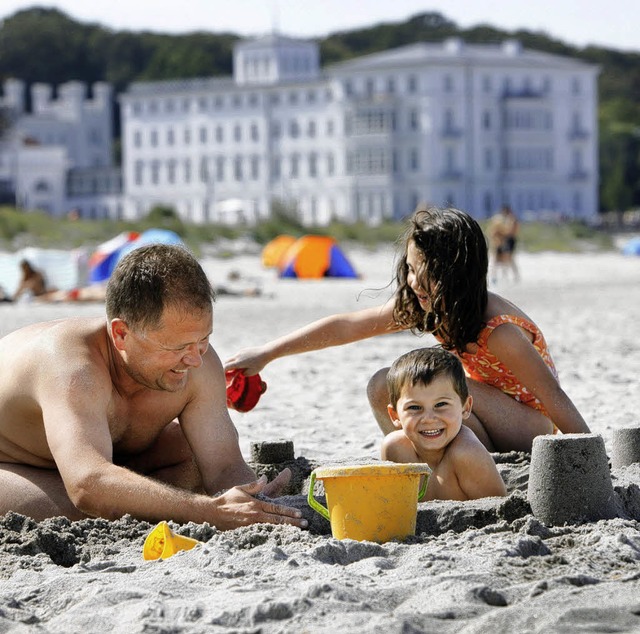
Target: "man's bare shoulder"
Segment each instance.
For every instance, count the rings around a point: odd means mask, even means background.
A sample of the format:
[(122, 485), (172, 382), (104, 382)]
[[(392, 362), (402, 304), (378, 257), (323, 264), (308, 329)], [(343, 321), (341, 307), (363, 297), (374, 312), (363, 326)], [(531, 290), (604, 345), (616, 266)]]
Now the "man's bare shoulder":
[[(107, 336), (105, 320), (100, 318), (91, 319), (71, 318), (33, 324), (12, 332), (0, 339), (0, 355), (3, 360), (4, 371), (14, 375), (22, 369), (35, 376), (45, 369), (49, 372), (56, 367), (61, 368), (91, 362), (100, 365), (107, 357)], [(0, 369), (0, 384), (3, 379), (3, 371)]]

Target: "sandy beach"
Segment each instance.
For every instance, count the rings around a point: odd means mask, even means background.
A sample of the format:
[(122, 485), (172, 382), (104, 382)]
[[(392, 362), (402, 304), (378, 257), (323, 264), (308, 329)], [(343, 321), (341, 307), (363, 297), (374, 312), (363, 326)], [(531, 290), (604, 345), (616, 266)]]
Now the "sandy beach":
[[(640, 463), (611, 471), (620, 516), (579, 525), (547, 526), (533, 514), (527, 500), (528, 454), (495, 457), (510, 491), (508, 498), (463, 503), (443, 502), (420, 504), (417, 535), (402, 542), (377, 543), (333, 540), (325, 520), (307, 507), (310, 530), (260, 525), (222, 533), (207, 525), (171, 525), (175, 531), (204, 543), (164, 561), (143, 561), (142, 544), (153, 525), (126, 517), (114, 522), (99, 519), (74, 522), (59, 518), (38, 523), (14, 513), (0, 518), (0, 632), (381, 632), (640, 632)], [(521, 282), (499, 280), (492, 289), (516, 303), (544, 330), (563, 386), (609, 454), (614, 430), (640, 424), (640, 339), (640, 259), (612, 253), (518, 254)], [(432, 338), (402, 333), (275, 361), (261, 373), (269, 388), (253, 412), (233, 414), (246, 460), (250, 460), (250, 443), (290, 439), (297, 455), (316, 465), (378, 458), (381, 435), (370, 412), (364, 391), (369, 376), (407, 350), (434, 343)], [(392, 249), (345, 249), (362, 278), (357, 280), (278, 281), (274, 271), (263, 269), (257, 254), (202, 261), (213, 283), (227, 285), (230, 271), (239, 271), (244, 282), (261, 288), (260, 297), (219, 296), (214, 312), (213, 345), (223, 360), (239, 349), (258, 344), (327, 314), (380, 304), (391, 296)], [(0, 336), (31, 322), (77, 315), (103, 315), (100, 303), (34, 304), (0, 304)], [(289, 500), (302, 507), (301, 495)]]

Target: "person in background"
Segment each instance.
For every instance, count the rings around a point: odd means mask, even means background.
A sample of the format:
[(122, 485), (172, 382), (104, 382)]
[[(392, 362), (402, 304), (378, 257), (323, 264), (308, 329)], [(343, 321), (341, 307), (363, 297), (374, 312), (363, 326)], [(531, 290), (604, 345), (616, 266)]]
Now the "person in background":
[(491, 283), (498, 283), (498, 271), (502, 268), (505, 278), (510, 270), (515, 282), (520, 280), (519, 271), (515, 259), (515, 253), (519, 228), (519, 223), (517, 217), (509, 205), (504, 205), (498, 213), (492, 217), (488, 226), (488, 236), (491, 249)]
[(22, 297), (35, 297), (44, 296), (47, 292), (47, 285), (43, 274), (38, 270), (34, 268), (28, 260), (22, 259), (19, 263), (22, 276), (18, 287), (13, 297), (13, 301), (17, 301)]

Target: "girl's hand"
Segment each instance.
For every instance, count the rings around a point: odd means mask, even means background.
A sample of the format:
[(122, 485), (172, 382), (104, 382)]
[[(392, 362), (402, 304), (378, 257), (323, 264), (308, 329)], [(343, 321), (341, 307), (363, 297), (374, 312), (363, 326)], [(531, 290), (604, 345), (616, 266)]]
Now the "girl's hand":
[(269, 361), (264, 353), (261, 347), (243, 349), (224, 362), (224, 371), (238, 369), (243, 370), (246, 376), (251, 376), (260, 373)]

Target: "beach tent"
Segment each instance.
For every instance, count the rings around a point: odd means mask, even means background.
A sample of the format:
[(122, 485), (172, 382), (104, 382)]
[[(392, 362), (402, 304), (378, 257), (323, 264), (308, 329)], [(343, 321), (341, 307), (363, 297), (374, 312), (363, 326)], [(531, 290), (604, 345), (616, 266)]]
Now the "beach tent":
[[(126, 239), (127, 231), (113, 239), (114, 248), (108, 259), (99, 263), (95, 270), (90, 268), (89, 282), (93, 283), (106, 281), (110, 276), (120, 259), (128, 253), (137, 248), (151, 244), (183, 244), (179, 235), (172, 231), (164, 229), (156, 229), (154, 228), (135, 235), (134, 239)], [(120, 240), (123, 243), (117, 246)]]
[(635, 237), (626, 242), (622, 249), (622, 253), (625, 255), (640, 255), (640, 237)]
[(262, 251), (262, 263), (265, 268), (273, 268), (277, 267), (282, 257), (289, 247), (296, 242), (296, 238), (290, 235), (284, 234), (278, 236), (266, 244)]
[(109, 278), (119, 258), (120, 253), (124, 246), (137, 239), (140, 234), (134, 231), (125, 231), (105, 242), (99, 245), (89, 259), (89, 282), (94, 283), (103, 282)]
[(278, 267), (279, 271), (279, 277), (286, 278), (310, 278), (333, 277), (358, 278), (357, 273), (334, 239), (327, 236), (314, 236), (308, 235), (300, 238), (286, 251)]

